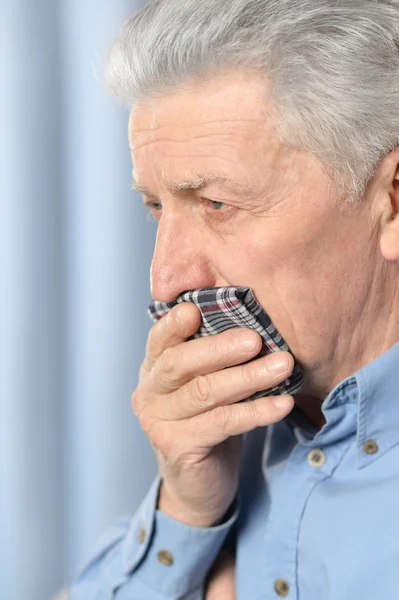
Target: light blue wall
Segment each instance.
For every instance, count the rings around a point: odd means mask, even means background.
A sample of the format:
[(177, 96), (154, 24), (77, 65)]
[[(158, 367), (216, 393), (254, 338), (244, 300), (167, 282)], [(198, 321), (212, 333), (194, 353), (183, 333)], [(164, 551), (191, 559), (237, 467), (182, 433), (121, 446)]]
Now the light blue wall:
[(150, 446), (131, 411), (130, 398), (135, 387), (151, 323), (145, 311), (150, 298), (149, 269), (155, 236), (155, 223), (147, 222), (140, 199), (130, 191), (131, 167), (127, 139), (127, 111), (106, 94), (99, 80), (106, 47), (123, 22), (143, 3), (123, 0), (3, 0), (1, 43), (1, 203), (0, 234), (1, 287), (0, 438), (0, 598), (6, 600), (47, 600), (56, 589), (74, 577), (98, 535), (121, 514), (134, 512), (156, 473), (156, 462)]

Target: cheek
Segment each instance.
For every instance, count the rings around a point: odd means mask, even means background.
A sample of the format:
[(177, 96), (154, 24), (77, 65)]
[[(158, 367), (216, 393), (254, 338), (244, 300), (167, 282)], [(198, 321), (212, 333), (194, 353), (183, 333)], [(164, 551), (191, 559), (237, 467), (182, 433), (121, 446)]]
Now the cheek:
[(271, 281), (284, 275), (301, 272), (306, 273), (310, 268), (312, 263), (317, 257), (316, 249), (299, 233), (289, 235), (287, 226), (285, 234), (280, 231), (274, 231), (267, 227), (267, 223), (265, 223), (264, 231), (257, 235), (253, 228), (251, 234), (235, 236), (234, 243), (229, 244), (229, 249), (220, 252), (219, 264), (223, 265), (223, 271), (229, 273), (231, 277), (240, 279), (247, 278), (252, 280), (257, 277)]
[(228, 244), (216, 245), (213, 258), (215, 266), (224, 279), (232, 285), (243, 285), (259, 291), (263, 299), (268, 298), (266, 308), (269, 304), (271, 309), (282, 303), (289, 307), (294, 304), (297, 309), (301, 307), (307, 312), (312, 305), (319, 304), (322, 314), (327, 313), (331, 303), (338, 301), (342, 292), (342, 282), (350, 282), (353, 268), (352, 263), (358, 259), (359, 249), (354, 245), (351, 233), (351, 225), (347, 217), (343, 219), (336, 208), (323, 206), (313, 206), (309, 200), (307, 206), (296, 204), (295, 209), (282, 207), (285, 214), (277, 217), (273, 213), (270, 217), (250, 218), (229, 240)]
[(316, 320), (331, 319), (331, 304), (337, 302), (340, 291), (339, 281), (346, 269), (344, 247), (342, 244), (342, 255), (333, 254), (331, 240), (326, 239), (329, 235), (315, 235), (311, 238), (309, 229), (303, 231), (292, 223), (288, 222), (283, 230), (267, 230), (267, 222), (261, 235), (241, 236), (238, 242), (230, 247), (228, 252), (220, 253), (217, 259), (221, 274), (232, 285), (240, 285), (250, 287), (261, 304), (274, 320), (277, 327), (281, 326), (284, 330), (295, 322), (295, 328), (302, 330), (309, 327), (309, 315), (313, 314)]

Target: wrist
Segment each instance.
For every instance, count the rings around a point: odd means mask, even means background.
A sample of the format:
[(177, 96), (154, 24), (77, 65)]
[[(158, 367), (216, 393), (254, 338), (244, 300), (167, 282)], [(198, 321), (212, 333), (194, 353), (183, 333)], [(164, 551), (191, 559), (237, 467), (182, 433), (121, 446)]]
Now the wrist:
[(162, 512), (174, 519), (186, 525), (193, 527), (206, 528), (219, 526), (228, 519), (226, 518), (231, 516), (233, 504), (235, 507), (235, 502), (230, 502), (228, 507), (222, 507), (220, 511), (212, 513), (201, 513), (190, 511), (168, 493), (163, 482), (162, 481), (160, 489), (157, 506), (157, 510)]

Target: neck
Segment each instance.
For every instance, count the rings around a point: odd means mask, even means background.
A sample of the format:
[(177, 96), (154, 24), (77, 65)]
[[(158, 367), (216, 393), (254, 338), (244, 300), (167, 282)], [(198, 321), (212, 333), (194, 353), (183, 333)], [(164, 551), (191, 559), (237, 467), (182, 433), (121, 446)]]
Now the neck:
[(330, 392), (341, 382), (383, 354), (399, 341), (399, 285), (392, 294), (381, 292), (374, 298), (374, 302), (369, 298), (365, 304), (361, 317), (350, 338), (341, 330), (337, 336), (337, 340), (347, 340), (345, 344), (336, 343), (332, 344), (329, 352), (317, 364), (310, 367), (304, 367), (306, 378), (305, 384), (299, 393), (294, 395), (295, 401), (297, 405), (317, 428), (321, 429), (326, 422), (321, 407), (323, 402)]
[(323, 427), (326, 422), (326, 420), (322, 411), (321, 408), (323, 400), (317, 397), (311, 395), (299, 393), (294, 395), (295, 403), (312, 423), (319, 430)]

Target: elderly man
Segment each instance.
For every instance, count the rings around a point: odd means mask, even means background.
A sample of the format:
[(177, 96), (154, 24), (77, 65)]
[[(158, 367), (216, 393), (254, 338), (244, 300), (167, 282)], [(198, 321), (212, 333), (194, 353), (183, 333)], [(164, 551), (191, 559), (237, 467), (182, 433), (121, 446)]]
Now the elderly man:
[[(106, 534), (72, 588), (71, 600), (270, 599), (284, 597), (294, 600), (399, 599), (399, 517), (399, 3), (394, 0), (151, 0), (122, 30), (112, 48), (107, 74), (111, 90), (132, 108), (128, 129), (136, 186), (159, 225), (151, 272), (152, 295), (159, 303), (172, 303), (189, 289), (249, 287), (290, 349), (261, 355), (262, 337), (252, 327), (235, 327), (194, 338), (203, 317), (196, 302), (177, 303), (152, 327), (132, 406), (157, 455), (160, 472), (134, 518), (120, 521)], [(288, 379), (296, 363), (306, 376), (300, 391), (241, 402)]]

